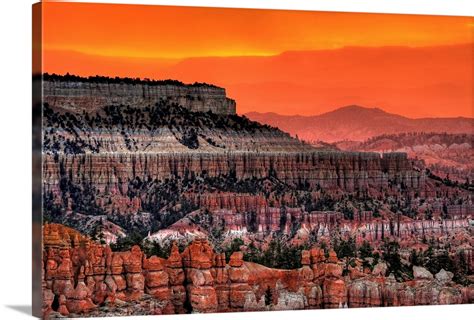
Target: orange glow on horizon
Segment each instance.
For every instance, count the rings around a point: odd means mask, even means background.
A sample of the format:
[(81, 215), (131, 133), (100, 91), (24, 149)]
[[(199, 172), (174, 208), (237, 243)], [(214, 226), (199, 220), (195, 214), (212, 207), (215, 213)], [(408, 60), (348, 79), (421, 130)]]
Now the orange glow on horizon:
[(457, 17), (381, 14), (339, 13), (299, 11), (178, 7), (167, 6), (127, 5), (43, 2), (43, 28), (44, 72), (85, 75), (101, 75), (157, 78), (175, 78), (186, 82), (205, 81), (225, 87), (231, 97), (237, 100), (239, 113), (254, 111), (288, 114), (319, 114), (347, 104), (358, 104), (380, 107), (391, 112), (413, 117), (434, 116), (473, 116), (473, 17)]
[(466, 43), (472, 41), (472, 17), (454, 17), (386, 14), (364, 14), (299, 11), (211, 8), (135, 5), (94, 4), (76, 3), (44, 3), (44, 48), (52, 50), (74, 50), (85, 54), (120, 57), (161, 58), (169, 58), (173, 59), (208, 56), (275, 55), (285, 51), (331, 49), (349, 46), (424, 46)]

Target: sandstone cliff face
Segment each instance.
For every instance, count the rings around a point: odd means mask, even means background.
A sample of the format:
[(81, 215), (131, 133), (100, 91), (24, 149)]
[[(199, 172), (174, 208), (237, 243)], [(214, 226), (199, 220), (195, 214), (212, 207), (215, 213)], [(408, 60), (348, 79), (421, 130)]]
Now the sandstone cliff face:
[[(44, 228), (43, 310), (45, 318), (68, 315), (75, 316), (112, 314), (165, 314), (195, 312), (217, 312), (263, 310), (285, 310), (347, 307), (363, 307), (438, 304), (473, 303), (473, 287), (462, 287), (452, 282), (452, 274), (442, 271), (434, 277), (422, 267), (414, 270), (415, 279), (408, 282), (396, 282), (393, 277), (385, 277), (383, 268), (376, 267), (373, 272), (362, 270), (360, 266), (352, 267), (348, 276), (342, 276), (342, 265), (332, 250), (327, 259), (321, 249), (313, 249), (302, 253), (302, 268), (293, 270), (278, 270), (243, 261), (242, 253), (236, 251), (227, 263), (223, 254), (215, 253), (206, 240), (196, 240), (181, 253), (174, 245), (168, 260), (153, 256), (147, 259), (137, 245), (127, 252), (112, 252), (108, 246), (99, 245), (69, 228), (54, 224), (46, 224)], [(140, 307), (130, 309), (131, 303)]]
[(470, 226), (468, 219), (420, 220), (405, 219), (398, 223), (392, 220), (373, 219), (365, 222), (345, 220), (341, 212), (323, 211), (304, 212), (301, 208), (287, 208), (261, 207), (255, 211), (255, 218), (256, 230), (250, 230), (249, 215), (242, 211), (231, 209), (219, 209), (212, 211), (215, 220), (224, 222), (227, 230), (243, 235), (276, 232), (291, 236), (292, 225), (291, 221), (298, 221), (300, 228), (296, 230), (298, 236), (305, 238), (311, 233), (320, 238), (324, 237), (329, 238), (335, 231), (344, 238), (353, 237), (358, 244), (367, 241), (374, 243), (388, 237), (393, 237), (403, 240), (412, 240), (416, 243), (416, 239), (422, 236), (431, 237), (438, 237), (468, 230)]
[[(43, 151), (48, 154), (76, 154), (143, 153), (166, 153), (207, 152), (225, 153), (230, 151), (251, 152), (290, 152), (315, 150), (315, 148), (296, 139), (277, 129), (254, 122), (233, 113), (225, 114), (212, 109), (206, 110), (202, 108), (197, 110), (186, 103), (176, 102), (162, 99), (153, 104), (134, 104), (127, 100), (129, 96), (122, 97), (123, 101), (103, 105), (91, 110), (85, 110), (78, 107), (65, 108), (66, 102), (57, 102), (60, 96), (53, 94), (44, 102), (43, 123)], [(102, 93), (104, 99), (110, 97)]]
[(364, 153), (314, 152), (294, 153), (266, 153), (250, 152), (214, 153), (188, 152), (190, 153), (126, 154), (92, 154), (69, 156), (45, 156), (43, 167), (46, 193), (57, 186), (62, 172), (71, 173), (72, 183), (82, 183), (85, 179), (97, 188), (99, 192), (121, 188), (123, 192), (127, 193), (127, 182), (135, 178), (165, 180), (188, 175), (216, 177), (234, 174), (236, 179), (241, 180), (254, 178), (259, 179), (273, 177), (294, 187), (304, 183), (313, 188), (338, 189), (348, 192), (373, 188), (379, 190), (388, 189), (389, 185), (404, 184), (406, 187), (423, 191), (425, 179), (424, 173), (413, 170), (408, 159), (402, 154), (380, 156), (376, 154)]
[[(355, 236), (357, 240), (379, 240), (386, 236), (410, 237), (413, 232), (418, 235), (459, 229), (466, 226), (467, 220), (454, 224), (446, 222), (444, 227), (433, 221), (396, 223), (387, 221), (372, 221), (372, 212), (360, 214), (361, 221), (340, 223), (343, 219), (343, 212), (320, 211), (304, 208), (296, 190), (302, 190), (312, 196), (311, 202), (318, 201), (322, 191), (335, 196), (336, 201), (339, 194), (364, 193), (376, 197), (397, 193), (402, 184), (410, 193), (427, 194), (425, 174), (411, 168), (410, 160), (401, 154), (380, 156), (376, 154), (321, 152), (273, 152), (269, 153), (247, 152), (213, 153), (196, 152), (170, 153), (122, 153), (45, 156), (43, 166), (43, 186), (45, 194), (51, 197), (47, 203), (63, 207), (66, 213), (77, 215), (82, 209), (90, 221), (91, 216), (103, 215), (126, 229), (126, 225), (119, 223), (116, 215), (143, 220), (143, 230), (149, 230), (153, 220), (165, 215), (174, 201), (188, 204), (190, 208), (186, 214), (193, 210), (209, 210), (216, 221), (222, 221), (226, 231), (266, 234), (279, 231), (292, 236), (296, 230), (303, 238), (313, 231), (317, 237), (328, 236), (337, 227), (342, 233)], [(468, 210), (463, 210), (463, 219), (473, 213)], [(149, 210), (154, 210), (151, 216), (144, 216)], [(174, 222), (183, 216), (176, 216)]]
[(204, 112), (211, 111), (217, 114), (235, 114), (236, 110), (236, 105), (235, 101), (226, 97), (225, 89), (213, 86), (201, 85), (203, 86), (160, 84), (156, 85), (152, 84), (103, 83), (98, 83), (91, 81), (80, 81), (52, 80), (43, 82), (43, 102), (48, 104), (53, 107), (57, 107), (76, 112), (83, 110), (90, 112), (109, 105), (126, 105), (142, 107), (147, 106), (152, 106), (163, 99), (171, 103), (175, 103), (187, 108), (192, 111), (197, 111)]
[[(416, 158), (424, 161), (427, 167), (435, 174), (443, 178), (449, 175), (450, 179), (463, 183), (468, 179), (472, 181), (474, 177), (474, 150), (473, 146), (474, 136), (471, 130), (467, 130), (465, 134), (434, 133), (418, 133), (422, 130), (417, 129), (417, 134), (412, 133), (408, 134), (389, 135), (385, 134), (362, 142), (346, 141), (335, 144), (342, 150), (349, 151), (384, 152), (402, 152), (407, 153), (410, 158)], [(465, 120), (473, 122), (469, 118)], [(446, 127), (444, 131), (449, 131)], [(473, 123), (469, 126), (473, 127)]]
[[(249, 219), (238, 219), (244, 214), (256, 213), (257, 228), (248, 231), (265, 233), (282, 230), (289, 233), (292, 228), (288, 221), (302, 222), (307, 230), (314, 230), (319, 224), (318, 215), (301, 211), (301, 201), (292, 190), (303, 190), (307, 193), (323, 189), (327, 194), (362, 193), (376, 196), (398, 192), (397, 185), (403, 185), (413, 192), (425, 193), (425, 177), (423, 173), (411, 169), (409, 160), (405, 157), (381, 157), (376, 154), (344, 154), (328, 152), (278, 153), (237, 152), (223, 153), (208, 153), (198, 152), (168, 153), (122, 153), (67, 155), (45, 155), (43, 161), (43, 187), (48, 213), (54, 213), (58, 205), (63, 213), (56, 216), (56, 222), (65, 223), (86, 232), (75, 223), (77, 214), (84, 214), (81, 224), (85, 225), (94, 216), (104, 216), (127, 231), (129, 225), (139, 221), (143, 231), (151, 230), (151, 225), (166, 215), (172, 215), (172, 224), (191, 211), (197, 209), (208, 210), (218, 217), (222, 216), (228, 229), (242, 230), (249, 225)], [(174, 203), (186, 204), (189, 209), (173, 209)], [(280, 222), (285, 216), (289, 217), (283, 227)], [(159, 229), (167, 228), (169, 224), (162, 223)], [(315, 202), (319, 196), (316, 192), (312, 197)], [(285, 206), (287, 213), (280, 210), (281, 206)], [(326, 234), (323, 227), (317, 232)], [(180, 210), (180, 216), (172, 213)], [(131, 219), (139, 220), (132, 223)]]

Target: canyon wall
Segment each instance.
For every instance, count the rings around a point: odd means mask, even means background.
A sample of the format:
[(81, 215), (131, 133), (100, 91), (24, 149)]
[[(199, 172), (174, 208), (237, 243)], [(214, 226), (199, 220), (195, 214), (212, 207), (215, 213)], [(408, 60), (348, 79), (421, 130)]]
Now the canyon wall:
[(285, 310), (350, 307), (405, 306), (417, 305), (469, 303), (474, 302), (474, 288), (461, 286), (452, 282), (452, 273), (442, 270), (434, 276), (425, 269), (418, 267), (413, 268), (414, 280), (398, 283), (393, 276), (386, 276), (386, 264), (380, 263), (371, 271), (357, 263), (355, 267), (349, 267), (349, 273), (343, 276), (343, 265), (332, 250), (327, 258), (320, 248), (302, 252), (302, 267), (294, 270), (271, 269), (257, 264), (243, 261), (242, 252), (234, 252), (227, 263), (224, 254), (215, 253), (206, 240), (196, 240), (180, 253), (177, 246), (173, 245), (169, 258), (165, 259), (154, 256), (147, 258), (137, 245), (127, 252), (114, 252), (107, 246), (97, 244), (72, 229), (56, 224), (46, 224), (43, 228), (44, 237), (43, 272), (43, 309), (45, 317), (91, 315), (100, 316), (106, 315), (159, 314), (273, 310)]
[[(215, 221), (224, 221), (225, 229), (243, 236), (247, 233), (257, 233), (280, 232), (290, 236), (296, 220), (299, 227), (296, 231), (300, 237), (304, 237), (311, 233), (319, 238), (324, 237), (330, 237), (335, 231), (345, 238), (354, 237), (357, 244), (367, 241), (374, 243), (388, 237), (393, 237), (405, 240), (413, 239), (414, 241), (419, 237), (438, 237), (470, 229), (469, 220), (465, 218), (432, 220), (415, 220), (402, 216), (400, 221), (374, 218), (367, 221), (345, 220), (342, 212), (328, 211), (318, 211), (306, 212), (301, 208), (286, 208), (262, 207), (255, 211), (253, 218), (245, 211), (234, 211), (230, 209), (217, 209), (211, 212)], [(251, 218), (255, 220), (255, 230), (250, 230)], [(469, 217), (474, 215), (474, 210), (469, 213)]]
[(86, 80), (80, 81), (52, 80), (43, 82), (43, 102), (48, 104), (52, 107), (58, 107), (75, 112), (82, 110), (93, 111), (105, 106), (112, 105), (126, 105), (138, 107), (152, 106), (161, 100), (165, 100), (169, 102), (178, 104), (192, 111), (199, 111), (204, 112), (211, 111), (217, 114), (221, 114), (228, 115), (236, 113), (236, 104), (234, 100), (227, 98), (225, 89), (208, 85), (161, 84), (145, 83), (136, 84), (128, 83), (98, 83)]
[(387, 189), (389, 185), (400, 185), (423, 192), (426, 175), (413, 169), (405, 154), (386, 154), (382, 156), (368, 153), (313, 152), (291, 153), (268, 153), (248, 152), (214, 153), (189, 152), (177, 153), (149, 154), (145, 153), (93, 154), (62, 156), (45, 155), (43, 167), (43, 180), (45, 191), (58, 192), (60, 176), (69, 174), (73, 183), (81, 184), (88, 181), (100, 192), (118, 190), (127, 194), (128, 182), (133, 178), (165, 180), (192, 174), (199, 176), (216, 177), (233, 174), (237, 180), (251, 179), (274, 178), (289, 185), (295, 186), (306, 184), (312, 188), (338, 189), (348, 192), (373, 188), (378, 190)]

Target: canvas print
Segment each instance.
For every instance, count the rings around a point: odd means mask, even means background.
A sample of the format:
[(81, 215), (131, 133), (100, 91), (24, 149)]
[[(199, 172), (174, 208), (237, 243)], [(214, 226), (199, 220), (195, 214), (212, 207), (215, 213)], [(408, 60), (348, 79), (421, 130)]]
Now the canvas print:
[(473, 211), (474, 177), (473, 127), (473, 17), (318, 12), (70, 3), (44, 3), (34, 6), (37, 25), (35, 82), (41, 93), (36, 109), (41, 143), (40, 176), (42, 215), (36, 230), (43, 235), (35, 241), (40, 264), (37, 270), (41, 318), (84, 317), (429, 305), (473, 303), (474, 297)]

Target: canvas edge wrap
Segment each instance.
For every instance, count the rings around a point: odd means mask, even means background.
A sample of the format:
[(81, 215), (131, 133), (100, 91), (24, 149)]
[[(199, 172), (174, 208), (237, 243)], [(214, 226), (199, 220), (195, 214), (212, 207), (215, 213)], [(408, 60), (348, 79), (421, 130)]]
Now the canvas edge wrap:
[(42, 319), (42, 216), (42, 133), (42, 66), (42, 3), (37, 3), (32, 6), (32, 108), (32, 315)]

